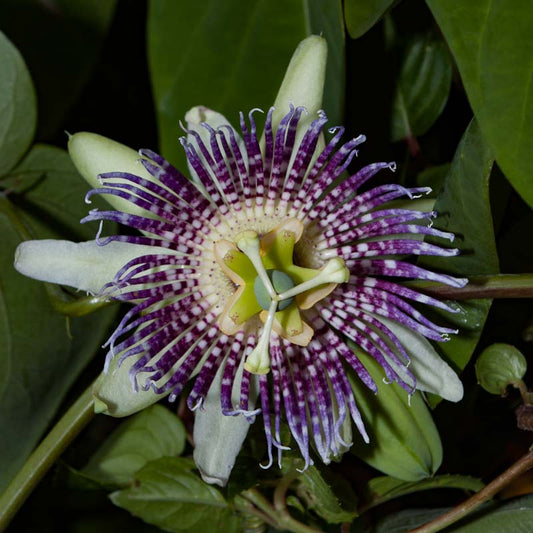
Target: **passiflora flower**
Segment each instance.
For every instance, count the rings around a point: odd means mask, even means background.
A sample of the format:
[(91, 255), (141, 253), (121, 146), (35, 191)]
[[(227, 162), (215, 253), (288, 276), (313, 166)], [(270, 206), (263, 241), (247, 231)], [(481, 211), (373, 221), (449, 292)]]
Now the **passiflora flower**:
[[(31, 241), (20, 244), (14, 265), (21, 273), (133, 304), (107, 342), (106, 375), (95, 392), (98, 410), (121, 416), (129, 414), (167, 395), (175, 401), (189, 381), (193, 383), (187, 398), (188, 407), (197, 412), (195, 458), (206, 481), (225, 484), (250, 423), (260, 414), (267, 442), (267, 467), (273, 462), (273, 448), (280, 454), (290, 443), (282, 442), (280, 428), (285, 419), (307, 467), (311, 462), (311, 445), (326, 463), (350, 444), (342, 429), (351, 416), (363, 440), (368, 438), (345, 372), (351, 367), (370, 390), (377, 391), (375, 382), (345, 341), (349, 338), (379, 362), (388, 381), (399, 383), (409, 394), (419, 387), (455, 401), (462, 397), (462, 385), (453, 371), (440, 359), (427, 339), (442, 341), (455, 331), (429, 321), (412, 303), (453, 311), (448, 305), (399, 284), (401, 278), (429, 280), (462, 287), (467, 281), (424, 269), (404, 260), (407, 255), (457, 255), (457, 250), (425, 243), (425, 234), (453, 241), (453, 235), (433, 228), (428, 223), (436, 214), (393, 205), (394, 199), (413, 199), (430, 191), (426, 188), (408, 188), (394, 184), (369, 187), (367, 183), (378, 171), (395, 171), (394, 162), (373, 163), (341, 180), (365, 139), (364, 135), (342, 142), (343, 128), (330, 128), (331, 140), (325, 145), (323, 134), (329, 120), (320, 108), (325, 60), (325, 42), (316, 36), (304, 42), (294, 57), (276, 105), (265, 113), (263, 141), (256, 130), (257, 109), (242, 115), (236, 129), (221, 115), (201, 106), (188, 112), (186, 134), (181, 140), (193, 179), (189, 179), (150, 149), (136, 152), (103, 137), (86, 133), (73, 135), (68, 146), (79, 171), (96, 186), (85, 199), (102, 194), (116, 210), (92, 210), (81, 222), (101, 222), (96, 241), (75, 244), (65, 241)], [(102, 222), (114, 221), (138, 231), (103, 237)], [(317, 86), (315, 91), (299, 91), (298, 86)]]

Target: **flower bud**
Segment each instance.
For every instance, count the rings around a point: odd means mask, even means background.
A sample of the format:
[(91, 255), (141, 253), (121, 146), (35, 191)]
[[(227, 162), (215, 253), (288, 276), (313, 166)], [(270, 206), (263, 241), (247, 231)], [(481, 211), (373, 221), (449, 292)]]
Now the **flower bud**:
[(297, 146), (311, 122), (317, 118), (317, 113), (322, 107), (326, 71), (327, 53), (327, 43), (325, 39), (319, 36), (313, 35), (300, 42), (292, 57), (274, 103), (275, 108), (272, 123), (275, 132), (281, 120), (286, 114), (291, 103), (297, 106), (305, 106), (309, 115), (302, 117), (299, 123), (296, 139)]
[[(221, 388), (223, 373), (223, 366), (218, 371), (206, 397), (201, 407), (196, 411), (194, 429), (194, 435), (195, 447), (193, 457), (203, 480), (207, 483), (216, 484), (222, 487), (226, 485), (236, 460), (250, 427), (250, 421), (244, 415), (234, 416), (226, 416), (221, 413)], [(233, 404), (238, 405), (240, 397), (240, 386), (234, 386), (232, 393)], [(242, 365), (237, 372), (239, 377), (236, 381), (239, 385), (242, 374)]]
[[(101, 187), (98, 176), (105, 173), (118, 171), (139, 176), (153, 182), (154, 178), (144, 167), (140, 161), (140, 156), (136, 151), (122, 144), (97, 134), (86, 132), (79, 132), (69, 137), (68, 150), (71, 158), (77, 169), (93, 188)], [(135, 214), (143, 214), (146, 212), (128, 201), (117, 196), (105, 195), (106, 200), (117, 210)]]
[(478, 358), (475, 365), (476, 376), (479, 384), (488, 392), (492, 394), (503, 395), (507, 386), (520, 381), (524, 375), (527, 369), (527, 362), (521, 352), (511, 345), (501, 343), (497, 343), (490, 346), (484, 350)]

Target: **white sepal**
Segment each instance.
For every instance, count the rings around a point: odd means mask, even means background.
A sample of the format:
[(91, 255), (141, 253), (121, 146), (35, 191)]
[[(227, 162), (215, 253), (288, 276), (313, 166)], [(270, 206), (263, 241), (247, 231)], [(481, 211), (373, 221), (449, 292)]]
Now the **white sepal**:
[[(224, 365), (221, 365), (201, 407), (195, 412), (194, 437), (195, 447), (193, 456), (202, 478), (206, 483), (215, 484), (222, 486), (226, 485), (240, 450), (250, 427), (250, 423), (242, 414), (235, 416), (225, 416), (221, 410), (221, 387)], [(238, 405), (242, 367), (242, 363), (234, 383), (232, 398), (234, 405)], [(250, 401), (255, 396), (251, 389), (250, 394)]]
[[(397, 322), (381, 316), (373, 315), (393, 332), (404, 347), (411, 360), (409, 368), (416, 380), (416, 389), (436, 394), (449, 401), (456, 402), (461, 400), (464, 392), (462, 382), (454, 371), (439, 355), (427, 339), (411, 329)], [(395, 369), (406, 382), (411, 381), (400, 366), (394, 365)]]
[(94, 406), (95, 412), (104, 414), (115, 417), (124, 417), (135, 413), (155, 403), (169, 394), (157, 394), (151, 389), (145, 391), (139, 388), (137, 392), (134, 389), (130, 378), (129, 371), (133, 365), (143, 354), (139, 354), (126, 358), (117, 369), (117, 363), (120, 355), (117, 355), (111, 362), (110, 367), (107, 373), (102, 373), (96, 382), (93, 388)]
[(168, 253), (168, 250), (141, 245), (119, 242), (111, 242), (103, 246), (97, 245), (95, 241), (76, 243), (69, 241), (48, 239), (44, 240), (26, 241), (20, 244), (16, 250), (14, 266), (23, 275), (43, 281), (65, 285), (94, 294), (98, 293), (106, 283), (110, 282), (121, 267), (134, 258), (143, 255), (161, 252)]

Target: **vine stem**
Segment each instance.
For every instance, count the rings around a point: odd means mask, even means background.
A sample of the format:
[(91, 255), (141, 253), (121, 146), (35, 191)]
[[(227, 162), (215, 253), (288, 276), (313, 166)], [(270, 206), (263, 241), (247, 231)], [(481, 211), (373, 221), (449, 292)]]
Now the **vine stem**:
[(433, 282), (406, 282), (405, 285), (420, 290), (429, 295), (443, 298), (459, 300), (482, 298), (533, 298), (533, 274), (503, 274), (491, 276), (475, 276), (469, 278), (469, 282), (466, 286), (461, 288), (453, 287)]
[(296, 476), (292, 472), (281, 479), (274, 492), (274, 504), (273, 506), (257, 489), (251, 488), (240, 494), (250, 501), (270, 519), (269, 523), (278, 529), (289, 531), (295, 533), (321, 533), (321, 531), (311, 527), (298, 521), (291, 516), (286, 507), (286, 493), (290, 485)]
[(4, 531), (19, 509), (33, 490), (66, 448), (90, 421), (94, 415), (92, 389), (92, 383), (68, 410), (33, 452), (6, 489), (0, 496), (0, 531)]
[(407, 533), (434, 533), (439, 531), (454, 523), (467, 515), (484, 503), (489, 500), (508, 484), (519, 476), (533, 467), (533, 450), (531, 450), (522, 457), (508, 469), (477, 493), (467, 500), (439, 517), (417, 528), (411, 530)]

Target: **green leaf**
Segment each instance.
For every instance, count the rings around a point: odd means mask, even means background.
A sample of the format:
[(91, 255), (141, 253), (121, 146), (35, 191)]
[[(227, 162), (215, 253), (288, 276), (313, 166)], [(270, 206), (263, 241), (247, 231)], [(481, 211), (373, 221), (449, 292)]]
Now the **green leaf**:
[(352, 372), (348, 372), (348, 378), (364, 423), (370, 438), (370, 443), (366, 444), (359, 438), (354, 438), (354, 443), (350, 451), (375, 468), (391, 476), (408, 481), (416, 481), (433, 475), (442, 462), (442, 447), (439, 435), (430, 413), (418, 391), (409, 398), (408, 393), (395, 383), (389, 384), (384, 383), (384, 371), (374, 359), (351, 344), (349, 344), (373, 378), (378, 388), (378, 394), (373, 394)]
[(25, 63), (18, 51), (0, 31), (0, 177), (9, 171), (17, 162), (28, 148), (35, 132), (36, 122), (36, 99), (31, 79)]
[(32, 74), (39, 102), (39, 114), (38, 137), (43, 140), (52, 137), (62, 125), (68, 111), (76, 101), (98, 58), (101, 46), (113, 16), (116, 0), (56, 0), (52, 3), (38, 0), (3, 0), (0, 4), (0, 27), (18, 47), (25, 59)]
[[(0, 436), (0, 445), (3, 451), (0, 461), (0, 491), (18, 470), (51, 421), (67, 391), (81, 371), (97, 350), (117, 310), (111, 307), (91, 316), (69, 320), (54, 312), (43, 284), (23, 277), (13, 269), (14, 251), (21, 239), (18, 228), (29, 224), (31, 233), (38, 237), (58, 237), (65, 233), (85, 239), (94, 235), (94, 228), (79, 226), (79, 219), (88, 211), (83, 198), (87, 187), (75, 171), (65, 151), (52, 147), (40, 146), (33, 149), (17, 168), (16, 174), (24, 182), (27, 175), (36, 172), (42, 177), (25, 193), (9, 196), (13, 203), (4, 198), (0, 207), (0, 231), (2, 235), (2, 253), (0, 259), (0, 423), (3, 429)], [(31, 216), (25, 210), (33, 209), (37, 212)]]
[(388, 8), (392, 5), (394, 0), (346, 0), (344, 8), (345, 22), (350, 36), (355, 39), (361, 36), (369, 30), (383, 15)]
[[(308, 33), (320, 35), (326, 39), (328, 44), (328, 58), (326, 70), (326, 82), (324, 90), (323, 106), (332, 125), (339, 125), (344, 123), (345, 77), (345, 35), (341, 0), (330, 0), (326, 3), (322, 0), (307, 0), (305, 4), (308, 15)], [(282, 82), (279, 78), (278, 85)]]
[(114, 504), (129, 511), (146, 522), (157, 526), (167, 531), (176, 532), (185, 531), (193, 533), (197, 532), (214, 531), (225, 533), (242, 531), (241, 520), (229, 507), (223, 496), (214, 486), (206, 484), (193, 472), (194, 462), (184, 458), (162, 458), (149, 463), (136, 474), (134, 485), (130, 488), (112, 493), (110, 497)]
[(403, 58), (394, 96), (391, 120), (391, 135), (392, 141), (418, 136), (423, 134), (430, 128), (440, 115), (447, 101), (451, 84), (452, 72), (451, 60), (444, 43), (440, 40), (431, 35), (413, 37), (406, 47)]
[(228, 0), (224, 2), (196, 3), (183, 0), (150, 0), (148, 21), (148, 55), (158, 123), (161, 152), (179, 167), (184, 168), (185, 160), (177, 139), (183, 132), (178, 125), (189, 108), (200, 104), (222, 113), (234, 126), (238, 121), (238, 111), (246, 112), (257, 107), (266, 110), (272, 105), (293, 52), (300, 41), (311, 33), (322, 33), (331, 45), (327, 86), (325, 91), (326, 111), (332, 114), (331, 121), (338, 121), (344, 92), (343, 75), (343, 33), (338, 0), (329, 3), (333, 8), (323, 11), (323, 3), (318, 0), (307, 0), (303, 2), (286, 2), (282, 0)]
[(387, 476), (376, 477), (369, 481), (364, 490), (366, 500), (373, 507), (395, 498), (421, 491), (443, 488), (452, 488), (466, 490), (476, 492), (482, 489), (484, 485), (480, 480), (469, 476), (453, 475), (443, 475), (415, 482), (407, 482)]
[(94, 454), (82, 472), (88, 476), (103, 482), (108, 482), (118, 484), (125, 484), (132, 480), (134, 474), (148, 462), (162, 457), (179, 455), (184, 452), (186, 435), (184, 426), (180, 419), (163, 406), (153, 405), (121, 424)]
[(513, 186), (529, 205), (533, 207), (533, 181), (530, 176), (533, 163), (533, 152), (530, 147), (533, 134), (533, 48), (533, 12), (529, 0), (426, 0), (454, 55), (471, 104), (483, 134), (494, 151), (497, 162)]
[(357, 515), (356, 507), (357, 505), (357, 497), (346, 480), (328, 468), (311, 466), (305, 470), (298, 479), (298, 484), (297, 493), (300, 499), (306, 503), (307, 507), (315, 511), (318, 515), (329, 523), (334, 523), (351, 522)]
[[(455, 246), (461, 250), (461, 255), (454, 257), (425, 256), (419, 260), (419, 265), (464, 277), (487, 274), (496, 274), (499, 270), (489, 199), (489, 179), (493, 163), (491, 151), (484, 142), (477, 123), (473, 121), (468, 127), (459, 144), (443, 187), (437, 198), (434, 208), (439, 214), (434, 226), (456, 234)], [(459, 369), (463, 369), (471, 357), (479, 339), (490, 307), (490, 300), (472, 300), (460, 303), (464, 311), (455, 318), (449, 314), (451, 321), (458, 320), (468, 324), (468, 330), (462, 329), (447, 342), (435, 344), (436, 348)]]

